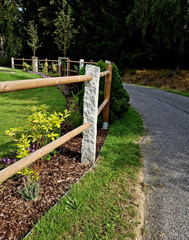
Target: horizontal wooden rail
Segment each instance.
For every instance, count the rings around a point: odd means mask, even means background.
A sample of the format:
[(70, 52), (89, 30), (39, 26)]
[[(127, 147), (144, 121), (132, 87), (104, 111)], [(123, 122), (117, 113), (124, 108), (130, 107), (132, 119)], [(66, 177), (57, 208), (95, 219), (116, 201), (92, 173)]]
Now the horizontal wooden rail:
[(32, 61), (32, 59), (22, 59), (20, 60), (28, 61)]
[(61, 85), (71, 83), (82, 82), (89, 81), (90, 81), (94, 78), (90, 75), (82, 75), (78, 76), (74, 76), (62, 77), (48, 78), (34, 79), (26, 80), (8, 81), (4, 82), (0, 82), (0, 93), (12, 92), (17, 91), (45, 87)]
[(43, 147), (35, 152), (11, 165), (8, 167), (0, 171), (0, 183), (6, 180), (10, 177), (12, 176), (26, 167), (30, 165), (34, 162), (52, 151), (63, 144), (71, 139), (80, 133), (87, 129), (91, 126), (90, 123), (86, 123), (68, 133), (54, 141)]
[(109, 70), (105, 71), (100, 73), (100, 77), (103, 77), (111, 73), (110, 72)]
[[(71, 60), (69, 61), (70, 63), (80, 63), (80, 61), (75, 61)], [(66, 60), (67, 63), (68, 61)]]
[(22, 66), (23, 68), (23, 64), (13, 64), (16, 66)]
[(38, 59), (38, 61), (53, 62), (58, 62), (58, 60), (50, 60), (46, 59), (48, 60), (42, 59)]
[(96, 62), (83, 62), (86, 64), (96, 64)]
[(48, 67), (39, 65), (38, 68), (47, 68), (51, 69), (53, 67), (51, 66), (46, 66)]
[(105, 99), (101, 105), (99, 106), (97, 116), (99, 115), (108, 102), (108, 99)]

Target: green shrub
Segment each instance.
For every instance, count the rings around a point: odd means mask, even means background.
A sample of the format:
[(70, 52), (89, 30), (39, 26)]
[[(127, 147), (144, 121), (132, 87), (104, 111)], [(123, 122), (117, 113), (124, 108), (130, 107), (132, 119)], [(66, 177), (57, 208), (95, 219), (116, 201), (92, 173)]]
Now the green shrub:
[(6, 57), (0, 56), (0, 66), (10, 67), (10, 57)]
[[(129, 95), (125, 89), (124, 89), (122, 84), (122, 80), (119, 74), (119, 70), (115, 64), (113, 64), (112, 69), (112, 78), (111, 89), (110, 102), (109, 119), (109, 123), (111, 123), (117, 119), (121, 118), (123, 115), (123, 113), (127, 112), (129, 108)], [(105, 77), (104, 77), (100, 79), (99, 92), (99, 105), (103, 102), (104, 98), (104, 93)], [(84, 83), (83, 86), (82, 90), (78, 93), (79, 99), (79, 109), (82, 115), (83, 111), (83, 103), (84, 87)], [(96, 64), (96, 65), (100, 67), (101, 71), (102, 72), (106, 70), (107, 63), (106, 63), (101, 60)], [(85, 73), (85, 68), (81, 68), (79, 75), (84, 75)], [(102, 122), (102, 114), (101, 112), (98, 119), (98, 123), (101, 124)]]
[[(60, 132), (61, 123), (70, 115), (66, 109), (64, 112), (64, 114), (55, 112), (52, 114), (47, 111), (47, 107), (44, 105), (39, 106), (35, 106), (31, 109), (32, 113), (28, 118), (27, 124), (25, 129), (20, 127), (18, 128), (11, 128), (10, 130), (6, 130), (6, 134), (12, 138), (16, 143), (16, 158), (19, 159), (23, 158), (27, 156), (31, 153), (41, 148), (51, 142), (60, 137), (61, 131)], [(30, 181), (38, 179), (35, 171), (40, 172), (43, 166), (43, 160), (47, 158), (44, 157), (36, 161), (34, 169), (26, 168), (18, 172), (22, 175), (28, 177)]]
[(29, 71), (31, 67), (30, 65), (25, 62), (23, 64), (24, 71)]

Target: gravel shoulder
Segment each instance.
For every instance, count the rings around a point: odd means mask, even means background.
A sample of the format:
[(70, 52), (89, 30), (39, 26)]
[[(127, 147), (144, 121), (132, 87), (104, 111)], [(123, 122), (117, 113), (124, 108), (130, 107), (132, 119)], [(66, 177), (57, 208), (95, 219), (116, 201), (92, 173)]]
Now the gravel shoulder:
[(146, 130), (146, 135), (141, 143), (144, 159), (144, 177), (147, 187), (146, 213), (145, 222), (146, 233), (144, 237), (145, 240), (167, 239), (176, 240), (182, 240), (189, 239), (189, 164), (189, 98), (182, 96), (159, 90), (125, 84), (124, 85), (131, 97), (130, 103), (142, 116)]

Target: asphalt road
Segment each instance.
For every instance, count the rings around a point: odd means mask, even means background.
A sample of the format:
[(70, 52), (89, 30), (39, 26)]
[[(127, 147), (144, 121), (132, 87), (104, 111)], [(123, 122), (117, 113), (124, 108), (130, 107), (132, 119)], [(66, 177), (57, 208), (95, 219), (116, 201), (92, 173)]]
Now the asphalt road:
[(130, 103), (142, 116), (146, 130), (146, 135), (142, 142), (142, 150), (144, 158), (144, 169), (145, 181), (147, 184), (147, 200), (145, 221), (146, 223), (146, 234), (143, 240), (154, 240), (158, 239), (171, 240), (189, 240), (189, 97), (182, 96), (159, 90), (129, 85), (124, 85), (130, 95)]

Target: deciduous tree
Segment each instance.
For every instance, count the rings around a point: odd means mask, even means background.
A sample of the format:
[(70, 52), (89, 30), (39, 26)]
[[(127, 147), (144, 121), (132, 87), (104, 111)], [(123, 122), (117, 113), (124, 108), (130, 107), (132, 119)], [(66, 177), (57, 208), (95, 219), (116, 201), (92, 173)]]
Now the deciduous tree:
[(29, 40), (27, 42), (29, 46), (32, 49), (34, 58), (36, 54), (36, 50), (40, 47), (41, 47), (42, 44), (38, 44), (39, 42), (39, 38), (37, 32), (37, 23), (35, 26), (34, 21), (30, 21), (28, 25), (27, 31), (29, 38)]
[(62, 52), (64, 56), (65, 58), (67, 54), (67, 51), (73, 42), (75, 36), (78, 32), (78, 28), (74, 28), (73, 23), (74, 23), (74, 19), (72, 16), (72, 10), (70, 6), (67, 2), (66, 0), (61, 0), (63, 1), (59, 1), (60, 6), (59, 9), (60, 9), (57, 13), (57, 17), (54, 21), (55, 28), (56, 28), (54, 33), (55, 35), (55, 42), (57, 45), (61, 53)]

